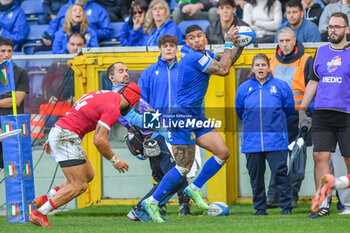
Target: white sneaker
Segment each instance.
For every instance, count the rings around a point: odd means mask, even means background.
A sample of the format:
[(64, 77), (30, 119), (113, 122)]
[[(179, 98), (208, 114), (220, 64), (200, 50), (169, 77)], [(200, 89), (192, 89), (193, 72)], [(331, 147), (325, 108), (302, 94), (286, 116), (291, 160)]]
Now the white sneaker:
[(350, 213), (350, 209), (345, 209), (338, 214), (340, 215), (349, 215)]

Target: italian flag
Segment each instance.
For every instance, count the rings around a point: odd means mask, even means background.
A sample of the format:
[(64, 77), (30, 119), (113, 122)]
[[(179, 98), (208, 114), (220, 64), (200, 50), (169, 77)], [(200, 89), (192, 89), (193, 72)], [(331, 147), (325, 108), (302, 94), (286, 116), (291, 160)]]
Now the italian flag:
[(33, 206), (33, 204), (28, 204), (27, 208), (28, 210), (28, 215), (29, 215), (34, 211)]
[(3, 127), (3, 131), (4, 133), (12, 131), (12, 125), (4, 125)]
[(28, 163), (26, 164), (25, 165), (25, 174), (28, 175), (29, 175), (31, 170), (30, 169), (30, 164)]
[(24, 135), (26, 135), (27, 131), (27, 125), (25, 122), (24, 124), (22, 124), (21, 128), (23, 136)]
[(9, 211), (12, 217), (13, 216), (14, 216), (18, 214), (18, 205), (10, 205), (9, 207)]
[(6, 168), (7, 173), (10, 177), (11, 176), (15, 173), (15, 165), (7, 165)]
[(8, 71), (7, 68), (5, 68), (0, 71), (0, 75), (1, 83), (5, 86), (7, 86), (8, 82), (8, 79), (7, 75)]

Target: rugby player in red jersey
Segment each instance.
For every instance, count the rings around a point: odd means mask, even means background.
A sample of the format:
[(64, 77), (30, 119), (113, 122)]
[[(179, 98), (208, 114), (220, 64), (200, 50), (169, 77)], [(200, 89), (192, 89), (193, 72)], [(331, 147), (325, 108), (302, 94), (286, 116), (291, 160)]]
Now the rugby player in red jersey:
[(29, 220), (33, 223), (39, 226), (51, 226), (47, 218), (47, 214), (51, 211), (67, 203), (74, 198), (85, 192), (88, 184), (94, 177), (94, 172), (81, 144), (83, 137), (88, 133), (94, 130), (93, 142), (99, 152), (108, 160), (112, 163), (119, 173), (128, 171), (128, 165), (123, 159), (118, 159), (111, 149), (108, 140), (108, 135), (111, 128), (118, 120), (120, 114), (124, 115), (140, 100), (140, 90), (136, 83), (125, 84), (118, 92), (100, 90), (88, 93), (81, 97), (64, 116), (58, 120), (51, 130), (48, 137), (48, 141), (44, 146), (44, 150), (49, 154), (51, 153), (54, 158), (59, 164), (66, 178), (58, 187), (54, 196), (48, 199), (47, 195), (37, 197), (34, 201), (37, 209), (31, 213)]

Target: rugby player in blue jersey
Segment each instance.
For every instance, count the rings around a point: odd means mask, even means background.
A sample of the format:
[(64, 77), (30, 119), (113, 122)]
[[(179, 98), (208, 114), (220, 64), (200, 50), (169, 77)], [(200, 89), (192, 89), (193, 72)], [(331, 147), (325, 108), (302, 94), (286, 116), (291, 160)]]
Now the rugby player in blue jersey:
[[(230, 69), (242, 52), (243, 48), (234, 48), (233, 44), (239, 36), (236, 35), (237, 27), (232, 26), (225, 35), (225, 46), (223, 55), (213, 53), (205, 49), (207, 38), (199, 25), (191, 25), (186, 30), (186, 43), (181, 50), (181, 60), (179, 66), (177, 100), (171, 115), (178, 116), (171, 121), (181, 121), (194, 120), (195, 122), (208, 120), (204, 116), (202, 110), (203, 100), (209, 84), (209, 79), (212, 74), (216, 75), (225, 76), (229, 74)], [(202, 209), (208, 209), (208, 205), (202, 199), (201, 187), (213, 176), (217, 173), (224, 164), (228, 158), (230, 153), (223, 139), (217, 130), (213, 127), (178, 127), (169, 129), (170, 136), (169, 140), (172, 146), (176, 162), (176, 166), (166, 173), (156, 191), (148, 198), (142, 202), (143, 206), (153, 220), (159, 223), (164, 222), (159, 213), (158, 203), (174, 186), (178, 184), (189, 171), (193, 163), (195, 154), (195, 144), (199, 145), (214, 154), (211, 158), (207, 160), (197, 178), (185, 189), (185, 193), (194, 200), (198, 207)]]

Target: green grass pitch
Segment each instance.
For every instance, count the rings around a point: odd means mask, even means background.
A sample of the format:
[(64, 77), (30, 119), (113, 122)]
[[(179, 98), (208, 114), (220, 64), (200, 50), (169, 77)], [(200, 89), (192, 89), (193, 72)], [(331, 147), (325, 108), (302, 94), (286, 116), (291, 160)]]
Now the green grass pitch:
[(177, 217), (178, 206), (168, 206), (168, 213), (167, 218), (172, 221), (161, 224), (150, 222), (145, 223), (132, 221), (126, 218), (126, 216), (132, 206), (94, 206), (82, 209), (58, 213), (49, 216), (49, 221), (54, 227), (49, 229), (36, 226), (30, 223), (7, 223), (6, 217), (0, 217), (0, 232), (81, 232), (85, 233), (90, 232), (106, 233), (111, 232), (142, 232), (157, 233), (174, 232), (189, 233), (196, 232), (200, 233), (211, 232), (209, 233), (244, 232), (250, 233), (265, 232), (296, 233), (300, 232), (311, 233), (331, 233), (338, 232), (343, 233), (350, 232), (350, 215), (340, 215), (333, 204), (330, 216), (323, 217), (311, 220), (305, 218), (310, 212), (310, 204), (299, 204), (291, 216), (280, 216), (280, 209), (276, 209), (268, 210), (269, 216), (254, 216), (250, 215), (254, 212), (252, 205), (248, 204), (244, 205), (230, 205), (230, 215), (223, 217), (210, 217), (206, 214), (202, 215), (202, 213), (197, 207), (192, 207), (192, 211), (196, 216)]

